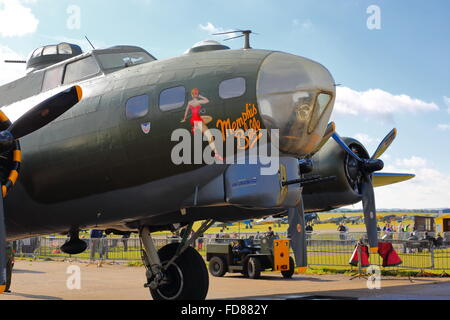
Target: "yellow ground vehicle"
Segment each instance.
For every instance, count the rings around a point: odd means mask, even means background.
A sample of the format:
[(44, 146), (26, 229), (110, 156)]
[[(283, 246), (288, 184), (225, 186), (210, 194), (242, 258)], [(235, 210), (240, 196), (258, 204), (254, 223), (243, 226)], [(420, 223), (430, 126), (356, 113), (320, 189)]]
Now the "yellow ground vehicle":
[(445, 233), (450, 232), (450, 215), (446, 215), (448, 216), (442, 216), (435, 219), (436, 228), (436, 232), (439, 233)]
[(216, 277), (221, 277), (228, 273), (241, 273), (245, 276), (254, 279), (259, 278), (262, 271), (269, 269), (272, 271), (280, 271), (284, 278), (290, 278), (294, 274), (295, 268), (295, 264), (293, 259), (290, 255), (290, 249), (289, 240), (278, 240), (271, 237), (265, 237), (259, 240), (245, 239), (238, 239), (231, 242), (215, 243), (207, 245), (207, 261), (209, 261), (209, 270), (210, 274)]

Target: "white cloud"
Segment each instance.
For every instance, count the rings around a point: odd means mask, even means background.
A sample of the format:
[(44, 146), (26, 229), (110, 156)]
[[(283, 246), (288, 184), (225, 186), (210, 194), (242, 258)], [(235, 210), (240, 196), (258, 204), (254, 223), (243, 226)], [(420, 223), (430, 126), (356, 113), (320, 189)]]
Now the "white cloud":
[(397, 167), (398, 166), (404, 168), (423, 168), (427, 167), (427, 162), (425, 159), (415, 156), (410, 157), (412, 158), (396, 159), (395, 163)]
[(20, 37), (25, 35), (34, 33), (37, 29), (39, 21), (33, 14), (30, 8), (24, 6), (24, 4), (34, 3), (37, 0), (0, 0), (0, 36), (5, 37)]
[[(200, 24), (199, 27), (200, 29), (209, 33), (210, 35), (218, 33), (231, 32), (234, 30), (230, 29), (225, 29), (221, 27), (218, 27), (213, 24), (210, 22), (209, 22), (205, 25)], [(230, 37), (234, 37), (239, 35), (239, 33), (230, 33), (223, 36)]]
[(357, 133), (359, 134), (354, 135), (354, 138), (360, 142), (364, 145), (369, 145), (374, 143), (378, 141), (380, 141), (371, 137), (366, 134), (362, 133)]
[(0, 85), (5, 84), (19, 78), (25, 75), (25, 68), (26, 68), (24, 64), (8, 64), (3, 61), (6, 60), (24, 60), (24, 57), (23, 57), (9, 48), (5, 46), (0, 46)]
[(293, 19), (292, 22), (292, 26), (295, 28), (299, 28), (303, 30), (309, 30), (313, 28), (313, 22), (312, 24), (311, 20), (307, 19), (303, 21), (301, 21), (298, 19)]
[(447, 110), (449, 114), (450, 112), (450, 98), (446, 96), (444, 96), (444, 101), (447, 107), (449, 108)]
[(437, 128), (440, 131), (446, 131), (450, 130), (450, 123), (448, 124), (439, 124)]
[(389, 117), (397, 113), (408, 113), (429, 112), (439, 110), (439, 107), (433, 102), (429, 103), (418, 99), (416, 99), (404, 94), (400, 95), (394, 95), (380, 89), (372, 89), (362, 92), (356, 91), (346, 87), (338, 87), (335, 108), (336, 114), (359, 115), (375, 115)]
[(377, 207), (382, 208), (403, 208), (407, 209), (434, 208), (441, 208), (450, 207), (450, 177), (436, 169), (428, 160), (417, 156), (413, 156), (409, 158), (395, 159), (391, 165), (386, 165), (383, 172), (411, 173), (416, 175), (415, 179), (385, 187), (376, 188)]
[(206, 25), (202, 25), (202, 24), (199, 25), (200, 29), (201, 29), (208, 32), (212, 34), (215, 33), (217, 33), (224, 32), (222, 28), (218, 28), (215, 26), (210, 22), (209, 21)]

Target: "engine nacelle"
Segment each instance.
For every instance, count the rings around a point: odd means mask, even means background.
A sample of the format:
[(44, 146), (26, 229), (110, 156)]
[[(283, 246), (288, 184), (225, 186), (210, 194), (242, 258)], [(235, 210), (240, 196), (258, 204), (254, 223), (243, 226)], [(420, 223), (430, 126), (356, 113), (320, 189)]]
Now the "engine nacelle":
[[(360, 185), (362, 176), (356, 160), (351, 157), (331, 138), (312, 158), (314, 162), (314, 167), (312, 172), (305, 175), (305, 177), (316, 176), (326, 177), (335, 176), (335, 180), (328, 181), (304, 186), (303, 195), (305, 211), (310, 212), (315, 212), (326, 211), (357, 203), (362, 200)], [(369, 159), (368, 152), (361, 143), (352, 138), (342, 138), (345, 143), (361, 158)]]

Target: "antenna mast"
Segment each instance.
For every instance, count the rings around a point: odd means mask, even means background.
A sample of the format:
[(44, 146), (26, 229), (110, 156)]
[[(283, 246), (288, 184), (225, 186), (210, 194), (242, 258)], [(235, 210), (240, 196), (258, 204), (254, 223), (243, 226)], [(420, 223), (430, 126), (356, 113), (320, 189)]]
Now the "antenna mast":
[(227, 32), (212, 34), (215, 35), (220, 35), (229, 34), (242, 33), (242, 35), (229, 38), (228, 38), (223, 41), (226, 41), (243, 37), (245, 38), (244, 47), (243, 49), (252, 49), (252, 47), (250, 45), (250, 35), (252, 34), (256, 34), (257, 36), (257, 33), (254, 33), (250, 30), (234, 30), (236, 31), (231, 31)]
[(93, 49), (94, 51), (95, 49), (95, 48), (91, 42), (88, 38), (89, 37), (85, 36), (86, 39), (89, 43)]

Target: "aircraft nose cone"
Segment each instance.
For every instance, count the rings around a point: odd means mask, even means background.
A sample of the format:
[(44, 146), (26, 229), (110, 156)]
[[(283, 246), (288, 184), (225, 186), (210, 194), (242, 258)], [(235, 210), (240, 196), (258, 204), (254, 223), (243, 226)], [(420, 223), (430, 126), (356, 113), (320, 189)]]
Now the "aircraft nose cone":
[(320, 142), (325, 132), (326, 126), (329, 121), (334, 103), (335, 95), (335, 82), (328, 70), (320, 64), (305, 58), (289, 54), (276, 52), (268, 56), (262, 64), (259, 72), (257, 90), (258, 102), (262, 118), (266, 129), (278, 129), (279, 135), (271, 133), (271, 138), (279, 139), (279, 148), (281, 152), (297, 156), (303, 156), (311, 153)]

